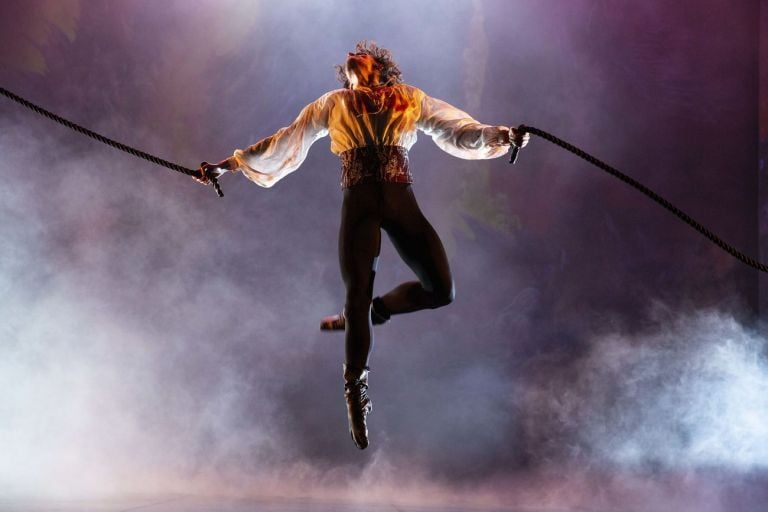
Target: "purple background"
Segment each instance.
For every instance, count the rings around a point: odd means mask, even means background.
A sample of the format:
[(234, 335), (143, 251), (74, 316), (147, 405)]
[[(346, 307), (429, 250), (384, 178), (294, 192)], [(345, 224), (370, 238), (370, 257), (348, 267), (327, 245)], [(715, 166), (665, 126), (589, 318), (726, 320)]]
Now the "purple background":
[[(300, 170), (266, 191), (237, 176), (223, 177), (224, 200), (187, 178), (84, 138), (4, 99), (0, 104), (1, 197), (0, 306), (0, 494), (156, 492), (271, 493), (527, 504), (539, 506), (672, 506), (700, 510), (751, 510), (768, 499), (768, 374), (765, 339), (757, 334), (758, 276), (642, 195), (541, 139), (534, 139), (513, 168), (505, 160), (461, 161), (441, 152), (424, 135), (411, 152), (416, 196), (446, 245), (457, 286), (457, 301), (447, 308), (399, 317), (377, 330), (371, 377), (371, 449), (360, 453), (349, 440), (342, 396), (343, 335), (318, 332), (319, 318), (340, 309), (344, 295), (336, 254), (340, 200), (338, 160), (321, 138)], [(588, 1), (363, 2), (127, 1), (13, 1), (0, 5), (1, 86), (102, 134), (187, 166), (220, 159), (290, 123), (303, 106), (338, 85), (333, 68), (360, 39), (371, 39), (392, 50), (407, 82), (460, 107), (487, 124), (529, 124), (563, 137), (646, 184), (748, 255), (758, 255), (758, 33), (760, 2)], [(385, 241), (376, 286), (379, 294), (412, 275)]]

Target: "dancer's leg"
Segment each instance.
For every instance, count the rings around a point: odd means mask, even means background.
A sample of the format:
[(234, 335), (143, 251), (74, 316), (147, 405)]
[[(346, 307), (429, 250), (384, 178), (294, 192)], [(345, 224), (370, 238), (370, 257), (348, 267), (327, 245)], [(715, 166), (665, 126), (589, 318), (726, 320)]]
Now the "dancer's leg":
[(374, 265), (380, 250), (380, 196), (375, 186), (361, 184), (345, 190), (342, 208), (342, 216), (339, 239), (339, 253), (341, 272), (346, 288), (345, 312), (346, 322), (346, 365), (358, 368), (365, 368), (368, 364), (368, 359), (373, 343), (370, 309), (375, 271)]
[(361, 449), (367, 448), (369, 442), (366, 418), (373, 408), (368, 393), (368, 359), (373, 342), (370, 309), (376, 259), (379, 253), (381, 236), (380, 231), (381, 193), (373, 184), (358, 184), (344, 191), (339, 241), (339, 252), (341, 272), (346, 288), (345, 314), (346, 346), (346, 362), (344, 366), (344, 393), (347, 409), (350, 434), (356, 446)]
[(432, 309), (447, 305), (454, 300), (454, 285), (445, 251), (439, 237), (420, 209), (409, 185), (393, 184), (385, 184), (385, 210), (382, 225), (402, 259), (415, 273), (419, 280), (403, 283), (376, 300), (386, 310), (382, 313), (397, 314), (406, 313), (428, 308)]

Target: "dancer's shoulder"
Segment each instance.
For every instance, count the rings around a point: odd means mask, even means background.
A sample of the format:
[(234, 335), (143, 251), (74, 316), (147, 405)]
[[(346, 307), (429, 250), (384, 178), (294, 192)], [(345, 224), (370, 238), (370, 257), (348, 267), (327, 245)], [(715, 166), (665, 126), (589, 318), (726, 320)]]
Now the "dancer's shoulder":
[(342, 97), (347, 94), (349, 90), (344, 88), (340, 88), (329, 91), (320, 97), (317, 101), (324, 101), (333, 100)]
[(418, 87), (405, 83), (401, 83), (394, 86), (399, 88), (403, 93), (413, 98), (417, 99), (421, 99), (426, 95), (424, 91)]

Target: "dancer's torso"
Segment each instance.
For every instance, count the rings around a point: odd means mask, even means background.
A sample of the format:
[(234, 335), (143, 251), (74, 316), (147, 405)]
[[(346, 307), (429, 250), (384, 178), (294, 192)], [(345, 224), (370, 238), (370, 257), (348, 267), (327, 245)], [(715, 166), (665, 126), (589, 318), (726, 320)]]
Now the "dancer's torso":
[(412, 183), (413, 179), (408, 167), (408, 149), (416, 142), (416, 122), (420, 114), (422, 97), (419, 90), (406, 85), (396, 85), (369, 89), (343, 90), (334, 95), (328, 122), (331, 150), (339, 155), (342, 164), (341, 185), (344, 189), (367, 181), (398, 183)]
[(358, 147), (371, 146), (399, 146), (410, 149), (416, 140), (416, 123), (421, 113), (421, 104), (424, 94), (419, 89), (403, 84), (370, 89), (336, 90), (329, 99), (328, 122), (328, 134), (331, 140), (331, 150), (335, 155)]

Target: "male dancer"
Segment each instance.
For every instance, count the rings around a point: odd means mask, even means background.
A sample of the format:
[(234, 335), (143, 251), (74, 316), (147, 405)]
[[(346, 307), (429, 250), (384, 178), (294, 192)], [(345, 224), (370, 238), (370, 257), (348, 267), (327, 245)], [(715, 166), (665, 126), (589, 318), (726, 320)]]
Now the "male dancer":
[[(373, 341), (372, 324), (384, 323), (393, 315), (445, 306), (454, 300), (454, 284), (444, 249), (438, 236), (419, 208), (411, 187), (412, 177), (408, 164), (408, 151), (415, 142), (417, 128), (431, 136), (438, 146), (451, 155), (466, 159), (488, 159), (503, 156), (512, 144), (523, 148), (530, 137), (505, 126), (490, 126), (479, 123), (466, 113), (401, 81), (401, 73), (389, 51), (363, 40), (337, 70), (344, 87), (327, 93), (305, 107), (291, 125), (214, 165), (206, 164), (201, 167), (201, 184), (228, 172), (240, 172), (260, 186), (268, 188), (300, 166), (313, 142), (326, 135), (330, 135), (332, 152), (340, 156), (343, 197), (339, 245), (341, 272), (346, 289), (346, 300), (341, 314), (323, 318), (321, 330), (346, 330), (345, 394), (350, 431), (355, 445), (362, 450), (368, 446), (367, 414), (373, 409), (368, 394), (368, 360)], [(382, 228), (386, 232), (399, 254), (419, 279), (401, 284), (383, 296), (371, 298), (380, 245)]]

